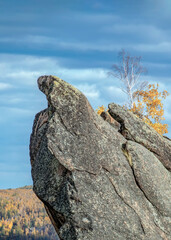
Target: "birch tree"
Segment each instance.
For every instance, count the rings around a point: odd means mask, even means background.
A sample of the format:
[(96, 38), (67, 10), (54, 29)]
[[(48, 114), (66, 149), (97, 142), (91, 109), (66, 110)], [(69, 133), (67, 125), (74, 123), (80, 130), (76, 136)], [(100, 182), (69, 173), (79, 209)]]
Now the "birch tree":
[(114, 64), (112, 67), (112, 71), (108, 74), (118, 79), (122, 82), (122, 86), (121, 88), (123, 92), (127, 94), (128, 98), (128, 107), (131, 108), (133, 107), (134, 99), (134, 94), (136, 91), (140, 91), (144, 89), (147, 86), (148, 82), (140, 80), (141, 75), (146, 72), (146, 68), (144, 68), (141, 64), (141, 57), (132, 56), (123, 49), (119, 52), (118, 57), (118, 64)]

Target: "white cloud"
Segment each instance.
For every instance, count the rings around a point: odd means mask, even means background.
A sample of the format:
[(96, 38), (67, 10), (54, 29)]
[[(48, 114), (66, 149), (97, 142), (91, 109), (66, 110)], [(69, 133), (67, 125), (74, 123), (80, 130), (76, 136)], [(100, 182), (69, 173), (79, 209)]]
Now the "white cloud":
[(0, 90), (5, 90), (13, 87), (11, 84), (0, 82)]
[(124, 103), (125, 105), (127, 101), (127, 97), (126, 95), (122, 90), (122, 89), (114, 85), (109, 85), (111, 86), (106, 86), (104, 89), (105, 93), (110, 101), (113, 102), (123, 105)]
[[(9, 42), (13, 43), (30, 45), (30, 43), (33, 47), (40, 46), (48, 46), (48, 49), (52, 49), (56, 50), (61, 49), (69, 50), (86, 51), (95, 51), (104, 52), (109, 51), (107, 52), (117, 51), (120, 49), (124, 48), (132, 50), (140, 51), (161, 53), (162, 52), (166, 53), (171, 52), (171, 47), (170, 34), (164, 32), (164, 31), (153, 26), (142, 25), (138, 26), (134, 25), (119, 25), (115, 24), (113, 28), (116, 33), (121, 33), (126, 34), (126, 32), (131, 32), (137, 35), (143, 32), (148, 38), (147, 43), (135, 43), (133, 40), (132, 43), (120, 43), (111, 41), (110, 38), (103, 40), (87, 42), (80, 41), (74, 40), (73, 41), (69, 40), (64, 40), (54, 37), (49, 37), (41, 35), (33, 35), (23, 36), (23, 38), (16, 38), (18, 37), (10, 38), (5, 38), (1, 37), (0, 42)], [(102, 33), (108, 30), (102, 29)]]
[(9, 107), (8, 109), (7, 107), (7, 111), (12, 114), (19, 116), (22, 116), (20, 115), (25, 116), (32, 116), (34, 112), (28, 109), (22, 108), (13, 107)]
[(14, 98), (11, 97), (10, 99), (6, 100), (8, 103), (13, 104), (17, 104), (23, 102), (23, 99), (18, 97), (12, 97)]
[(95, 99), (99, 97), (100, 95), (100, 94), (99, 90), (98, 90), (96, 85), (81, 84), (79, 85), (74, 86), (77, 88), (82, 92), (83, 92), (84, 96), (85, 94), (87, 98), (95, 98)]
[(160, 77), (156, 76), (148, 75), (144, 75), (141, 77), (142, 81), (146, 81), (150, 83), (151, 84), (156, 84), (158, 83), (160, 87), (160, 89), (165, 90), (166, 90), (166, 87), (168, 90), (169, 85), (171, 88), (171, 78), (169, 77), (164, 77), (158, 76)]
[(171, 63), (161, 63), (163, 62), (158, 63), (154, 62), (150, 62), (144, 61), (144, 65), (148, 67), (149, 69), (149, 67), (153, 67), (159, 69), (160, 67), (162, 71), (163, 69), (163, 71), (167, 68), (171, 68)]
[(171, 51), (171, 41), (162, 41), (164, 42), (150, 44), (146, 43), (148, 44), (134, 44), (136, 45), (132, 46), (132, 50), (133, 49), (140, 51), (150, 52), (165, 53), (170, 53)]
[(104, 32), (120, 34), (135, 34), (135, 36), (141, 35), (144, 34), (146, 35), (146, 38), (151, 38), (155, 40), (155, 42), (159, 40), (159, 39), (163, 39), (167, 38), (167, 31), (159, 28), (153, 25), (142, 24), (124, 23), (117, 23), (119, 22), (112, 24), (104, 26), (102, 29)]
[[(124, 43), (126, 44), (120, 43), (113, 43), (113, 42), (109, 40), (92, 42), (74, 41), (61, 40), (56, 38), (49, 37), (43, 36), (31, 36), (29, 37), (30, 41), (36, 44), (43, 45), (49, 45), (47, 46), (53, 49), (64, 49), (68, 50), (73, 49), (71, 50), (88, 51), (98, 51), (102, 52), (109, 51), (109, 52), (116, 51), (119, 49), (125, 48), (134, 50), (138, 51), (153, 52), (161, 53), (162, 52), (166, 53), (171, 52), (171, 41), (167, 40), (167, 36), (166, 38), (161, 38), (160, 31), (156, 29), (156, 31), (153, 36), (150, 30), (147, 29), (147, 35), (151, 34), (154, 38), (154, 35), (156, 35), (155, 40), (159, 35), (157, 43), (155, 43), (156, 41), (152, 43), (148, 42), (144, 44), (132, 42), (133, 43)], [(139, 28), (140, 32), (142, 31)], [(135, 31), (136, 27), (134, 27)], [(25, 41), (28, 41), (28, 37), (27, 40)]]
[[(56, 73), (58, 68), (58, 63), (57, 59), (54, 59), (46, 57), (39, 57), (23, 55), (4, 54), (0, 54), (0, 60), (1, 58), (0, 67), (0, 80), (1, 78), (3, 82), (8, 82), (3, 86), (10, 86), (10, 82), (11, 84), (20, 87), (23, 85), (28, 86), (32, 86), (37, 84), (37, 78), (41, 75), (49, 74), (53, 74), (56, 70)], [(16, 84), (20, 84), (20, 86), (18, 85)]]
[(96, 68), (78, 69), (68, 69), (64, 68), (60, 71), (63, 72), (62, 77), (63, 77), (67, 80), (84, 81), (100, 81), (104, 80), (107, 76), (107, 71), (106, 69)]
[(43, 107), (46, 107), (47, 103), (44, 96), (39, 91), (37, 87), (37, 78), (42, 75), (55, 75), (61, 78), (80, 89), (85, 95), (93, 105), (97, 105), (101, 98), (101, 92), (99, 86), (103, 85), (104, 81), (107, 77), (107, 69), (97, 68), (84, 68), (80, 69), (74, 68), (73, 69), (64, 67), (59, 64), (59, 59), (52, 57), (41, 57), (22, 55), (4, 54), (0, 54), (1, 63), (0, 64), (0, 81), (3, 81), (4, 85), (2, 86), (14, 86), (14, 91), (10, 92), (6, 91), (5, 96), (0, 96), (1, 104), (1, 113), (3, 113), (0, 119), (0, 122), (8, 121), (8, 119), (16, 119), (26, 117), (28, 118), (32, 116)]
[(105, 88), (110, 92), (114, 92), (118, 94), (119, 95), (124, 92), (121, 90), (122, 89), (115, 86), (109, 86)]
[(120, 44), (110, 43), (109, 41), (105, 42), (91, 42), (75, 41), (63, 40), (56, 38), (52, 37), (48, 37), (41, 35), (28, 35), (30, 36), (25, 36), (21, 38), (20, 39), (16, 37), (12, 38), (5, 38), (1, 37), (0, 40), (0, 42), (6, 42), (18, 44), (26, 44), (24, 45), (30, 44), (35, 47), (38, 45), (39, 47), (42, 46), (48, 46), (48, 49), (54, 49), (56, 50), (61, 49), (70, 50), (89, 51), (93, 50), (100, 51), (112, 51), (120, 49), (124, 46)]
[(1, 61), (0, 66), (0, 79), (8, 81), (4, 86), (10, 86), (10, 84), (19, 84), (27, 86), (36, 86), (37, 82), (37, 78), (42, 75), (55, 75), (60, 77), (67, 81), (71, 82), (82, 81), (100, 81), (104, 80), (107, 76), (107, 70), (100, 68), (85, 68), (81, 69), (67, 68), (59, 65), (59, 61), (57, 58), (49, 57), (39, 57), (22, 55), (0, 54)]
[(21, 121), (25, 118), (28, 118), (34, 116), (35, 112), (34, 111), (23, 107), (24, 108), (17, 107), (13, 106), (15, 107), (7, 107), (3, 106), (1, 107), (0, 108), (1, 113), (0, 118), (0, 123), (3, 123), (7, 124), (11, 122), (12, 121), (13, 121), (17, 124), (18, 119), (20, 121)]

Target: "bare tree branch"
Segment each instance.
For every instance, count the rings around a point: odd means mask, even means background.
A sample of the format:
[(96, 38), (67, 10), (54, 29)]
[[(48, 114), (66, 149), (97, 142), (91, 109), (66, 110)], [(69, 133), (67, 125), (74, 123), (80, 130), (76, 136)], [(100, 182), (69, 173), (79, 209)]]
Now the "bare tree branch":
[(121, 88), (123, 92), (127, 94), (128, 98), (128, 104), (130, 108), (132, 108), (134, 100), (134, 92), (138, 90), (142, 90), (147, 86), (148, 82), (144, 81), (142, 82), (141, 83), (140, 78), (142, 74), (147, 72), (146, 68), (144, 68), (141, 64), (141, 57), (132, 56), (123, 49), (119, 52), (118, 57), (118, 59), (119, 63), (112, 66), (112, 71), (108, 73), (109, 75), (120, 80), (123, 84), (123, 88)]

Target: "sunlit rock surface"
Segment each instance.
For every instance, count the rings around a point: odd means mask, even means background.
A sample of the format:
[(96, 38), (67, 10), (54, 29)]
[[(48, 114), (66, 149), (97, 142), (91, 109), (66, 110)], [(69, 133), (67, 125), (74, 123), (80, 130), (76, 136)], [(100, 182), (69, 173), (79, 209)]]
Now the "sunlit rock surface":
[(61, 240), (135, 240), (154, 240), (171, 239), (171, 140), (162, 137), (133, 114), (116, 104), (109, 104), (109, 113), (113, 119), (112, 123), (104, 117), (98, 116), (89, 103), (86, 97), (77, 89), (59, 78), (51, 76), (43, 76), (38, 79), (39, 89), (45, 94), (48, 102), (48, 108), (37, 114), (34, 121), (30, 144), (30, 154), (34, 191), (44, 204), (51, 220)]

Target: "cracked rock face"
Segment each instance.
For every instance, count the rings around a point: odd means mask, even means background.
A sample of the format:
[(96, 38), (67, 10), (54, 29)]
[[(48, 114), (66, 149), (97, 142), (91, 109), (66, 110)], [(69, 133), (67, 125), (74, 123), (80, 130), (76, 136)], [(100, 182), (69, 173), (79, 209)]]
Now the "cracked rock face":
[(101, 117), (93, 110), (85, 96), (77, 89), (59, 78), (51, 76), (43, 76), (38, 79), (39, 89), (45, 94), (48, 102), (48, 108), (37, 114), (34, 121), (30, 144), (30, 155), (34, 188), (36, 194), (44, 204), (47, 212), (61, 240), (154, 240), (171, 239), (171, 141), (159, 135), (152, 129), (131, 113), (118, 105), (113, 103), (109, 105), (110, 120), (108, 122), (106, 116)]

